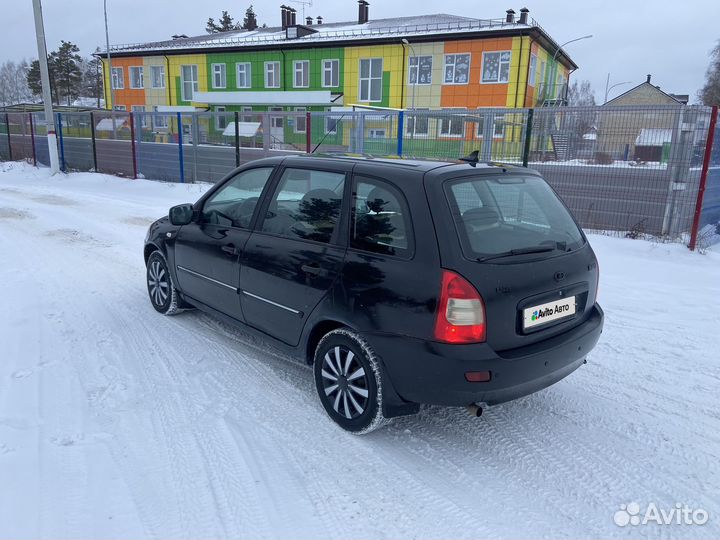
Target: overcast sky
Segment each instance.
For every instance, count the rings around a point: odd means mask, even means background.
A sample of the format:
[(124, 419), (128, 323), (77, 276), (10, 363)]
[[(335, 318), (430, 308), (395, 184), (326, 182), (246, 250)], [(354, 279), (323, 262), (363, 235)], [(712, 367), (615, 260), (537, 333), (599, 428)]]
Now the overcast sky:
[[(593, 38), (568, 45), (566, 50), (580, 67), (571, 80), (590, 79), (599, 103), (603, 101), (607, 74), (611, 75), (611, 84), (626, 81), (639, 84), (649, 72), (654, 83), (667, 92), (690, 94), (692, 102), (703, 83), (711, 49), (720, 37), (720, 3), (716, 0), (693, 0), (689, 2), (630, 0), (544, 0), (512, 5), (511, 1), (441, 0), (370, 0), (370, 18), (378, 18), (416, 14), (447, 13), (482, 18), (499, 18), (511, 7), (517, 11), (526, 4), (531, 14), (558, 43), (592, 33)], [(108, 0), (110, 39), (112, 44), (167, 39), (173, 34), (202, 35), (207, 17), (218, 17), (223, 9), (241, 20), (250, 1), (244, 0)], [(104, 47), (103, 0), (44, 0), (43, 4), (48, 50), (56, 49), (61, 39), (77, 43), (87, 56), (98, 46)], [(37, 57), (31, 0), (1, 0), (0, 61)], [(327, 22), (353, 20), (357, 14), (357, 3), (353, 0), (312, 0), (312, 7), (305, 7), (305, 15), (322, 15)], [(303, 5), (286, 0), (254, 0), (254, 6), (260, 24), (279, 25), (281, 3), (296, 7), (300, 19)], [(613, 89), (610, 98), (629, 88), (630, 84)]]

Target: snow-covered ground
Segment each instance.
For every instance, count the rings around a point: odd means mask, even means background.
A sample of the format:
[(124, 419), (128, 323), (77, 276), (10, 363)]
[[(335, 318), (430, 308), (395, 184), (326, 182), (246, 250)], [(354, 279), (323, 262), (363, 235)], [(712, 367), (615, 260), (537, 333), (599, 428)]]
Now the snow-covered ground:
[[(600, 298), (607, 317), (604, 333), (588, 364), (560, 383), (535, 395), (490, 409), (479, 419), (470, 418), (464, 410), (427, 407), (416, 417), (397, 419), (386, 429), (361, 438), (344, 433), (327, 419), (316, 397), (310, 369), (288, 361), (267, 345), (198, 311), (169, 318), (155, 313), (147, 299), (141, 248), (147, 225), (174, 204), (196, 200), (205, 187), (129, 180), (88, 173), (49, 178), (47, 171), (16, 164), (0, 165), (0, 511), (0, 538), (350, 538), (609, 537), (718, 538), (720, 527), (720, 254), (691, 254), (683, 246), (592, 236), (602, 272)], [(677, 502), (710, 513), (706, 525), (615, 525), (613, 514), (632, 501), (670, 511)]]

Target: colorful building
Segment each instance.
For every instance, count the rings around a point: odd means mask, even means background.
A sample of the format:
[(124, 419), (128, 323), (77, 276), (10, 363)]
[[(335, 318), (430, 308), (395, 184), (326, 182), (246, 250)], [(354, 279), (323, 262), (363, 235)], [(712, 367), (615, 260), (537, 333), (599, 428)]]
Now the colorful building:
[[(564, 103), (570, 73), (578, 67), (557, 44), (522, 8), (519, 17), (510, 9), (503, 19), (480, 19), (442, 14), (369, 20), (367, 1), (359, 0), (357, 21), (326, 24), (320, 16), (297, 25), (295, 10), (281, 5), (281, 26), (189, 37), (176, 35), (172, 40), (111, 47), (112, 73), (103, 57), (106, 104), (122, 111), (312, 111), (345, 110), (354, 106), (381, 108), (427, 110), (496, 107), (522, 108)], [(432, 123), (418, 121), (407, 126), (418, 138), (430, 130), (437, 130), (440, 137), (463, 137), (467, 124), (449, 121)], [(273, 124), (274, 136), (285, 138), (304, 134), (303, 122)]]

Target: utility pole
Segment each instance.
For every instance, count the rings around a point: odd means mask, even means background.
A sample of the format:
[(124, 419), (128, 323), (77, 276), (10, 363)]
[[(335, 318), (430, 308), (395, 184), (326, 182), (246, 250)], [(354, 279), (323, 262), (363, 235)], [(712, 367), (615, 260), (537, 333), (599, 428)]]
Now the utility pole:
[[(108, 79), (110, 87), (111, 110), (115, 110), (115, 90), (112, 79), (112, 63), (110, 50), (109, 33), (108, 29), (107, 6), (107, 0), (104, 0), (103, 7), (104, 5), (104, 20), (105, 26), (106, 48), (106, 52), (108, 67)], [(113, 129), (114, 127), (114, 117), (113, 119)], [(108, 108), (106, 104), (106, 108)]]
[(47, 58), (47, 53), (42, 14), (41, 0), (33, 0), (33, 4), (39, 63), (41, 77), (42, 89), (47, 130), (47, 140), (49, 148), (50, 165), (51, 175), (56, 175), (59, 171), (59, 163), (58, 152), (55, 128), (55, 122), (52, 105), (50, 82)]

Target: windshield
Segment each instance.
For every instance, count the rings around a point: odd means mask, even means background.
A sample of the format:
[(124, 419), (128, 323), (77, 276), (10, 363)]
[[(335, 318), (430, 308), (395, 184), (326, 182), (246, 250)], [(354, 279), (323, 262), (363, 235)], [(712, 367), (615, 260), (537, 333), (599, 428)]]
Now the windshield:
[(484, 258), (502, 254), (513, 255), (525, 253), (549, 253), (555, 251), (571, 251), (583, 245), (583, 236), (568, 211), (544, 180), (534, 176), (508, 176), (500, 177), (465, 177), (446, 183), (445, 190), (465, 256), (472, 259)]

